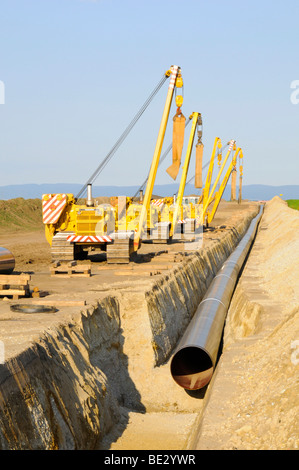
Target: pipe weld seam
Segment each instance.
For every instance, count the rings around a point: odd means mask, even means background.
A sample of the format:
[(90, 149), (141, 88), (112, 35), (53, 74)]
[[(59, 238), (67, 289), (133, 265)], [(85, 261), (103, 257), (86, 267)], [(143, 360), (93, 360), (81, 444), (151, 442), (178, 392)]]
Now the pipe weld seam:
[(223, 302), (216, 298), (206, 298), (208, 299), (204, 299), (201, 303), (200, 305), (209, 300), (211, 300), (216, 301), (220, 303), (226, 308), (226, 306)]

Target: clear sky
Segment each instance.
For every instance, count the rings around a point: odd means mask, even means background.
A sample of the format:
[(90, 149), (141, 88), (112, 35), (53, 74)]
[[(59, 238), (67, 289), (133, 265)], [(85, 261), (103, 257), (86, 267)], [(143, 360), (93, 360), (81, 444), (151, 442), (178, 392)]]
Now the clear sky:
[[(244, 152), (244, 184), (266, 184), (270, 185), (299, 184), (299, 103), (291, 101), (291, 83), (299, 79), (299, 0), (183, 0), (0, 0), (0, 83), (5, 100), (0, 106), (0, 154), (1, 162), (0, 185), (31, 183), (85, 183), (114, 144), (169, 67), (174, 64), (181, 66), (184, 83), (184, 103), (182, 109), (187, 118), (193, 111), (201, 112), (203, 119), (204, 164), (209, 160), (216, 135), (224, 142), (234, 138)], [(166, 82), (142, 118), (96, 181), (95, 185), (140, 185), (146, 177), (151, 163), (168, 87)], [(173, 183), (165, 170), (172, 163), (170, 154), (159, 170), (156, 183)], [(162, 153), (171, 141), (172, 117), (177, 109), (173, 103)], [(195, 172), (192, 161), (189, 176)]]

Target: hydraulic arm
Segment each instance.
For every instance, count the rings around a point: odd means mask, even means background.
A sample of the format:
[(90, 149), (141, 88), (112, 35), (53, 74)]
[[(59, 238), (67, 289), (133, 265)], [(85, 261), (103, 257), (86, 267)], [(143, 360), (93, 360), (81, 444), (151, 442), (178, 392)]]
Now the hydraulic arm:
[(134, 235), (134, 251), (138, 250), (147, 219), (147, 215), (150, 205), (151, 198), (155, 181), (164, 138), (172, 100), (176, 84), (177, 78), (181, 78), (180, 68), (177, 66), (172, 66), (170, 70), (165, 73), (171, 76), (167, 94), (166, 101), (162, 117), (151, 166), (149, 174), (146, 188), (139, 218), (139, 223)]
[[(214, 217), (216, 212), (230, 176), (231, 176), (232, 172), (236, 167), (237, 161), (237, 156), (241, 159), (243, 158), (243, 153), (241, 148), (236, 148), (235, 141), (231, 140), (228, 151), (226, 156), (222, 164), (214, 184), (212, 189), (210, 193), (206, 199), (203, 205), (202, 218), (202, 223), (206, 222), (207, 227)], [(224, 168), (229, 156), (232, 149), (236, 151), (221, 183), (217, 192), (215, 192), (216, 187), (219, 181)], [(214, 201), (211, 211), (208, 211), (208, 206)]]
[(238, 148), (227, 170), (223, 180), (218, 190), (215, 195), (215, 199), (213, 207), (211, 211), (207, 213), (207, 224), (211, 223), (211, 221), (212, 221), (219, 204), (226, 186), (230, 176), (236, 164), (238, 152), (242, 152), (240, 148)]
[[(219, 149), (221, 149), (221, 140), (216, 137), (205, 186), (202, 193), (203, 211), (198, 208), (191, 207), (191, 218), (187, 209), (183, 209), (183, 198), (196, 128), (202, 124), (200, 113), (192, 113), (187, 122), (181, 110), (183, 99), (182, 93), (183, 81), (180, 66), (173, 65), (164, 74), (162, 78), (148, 98), (76, 197), (72, 194), (43, 194), (43, 218), (47, 239), (51, 247), (52, 258), (57, 260), (71, 260), (83, 256), (89, 248), (96, 247), (107, 252), (107, 263), (129, 263), (131, 253), (139, 249), (142, 239), (147, 239), (149, 233), (153, 240), (168, 240), (174, 235), (177, 225), (190, 220), (197, 223), (202, 215), (202, 223), (210, 221), (214, 215), (231, 172), (229, 168), (218, 192), (214, 194), (222, 172), (232, 149), (235, 148), (235, 141), (230, 141), (230, 146), (211, 191), (210, 190), (215, 157), (218, 151), (218, 161), (219, 167), (221, 161)], [(117, 205), (112, 201), (102, 204), (92, 197), (91, 188), (95, 179), (105, 167), (149, 105), (155, 95), (167, 79), (170, 79), (165, 103), (156, 143), (143, 197), (138, 203), (132, 198), (118, 198)], [(172, 102), (174, 95), (177, 109), (173, 121), (172, 161), (172, 165), (167, 169), (167, 173), (175, 180), (179, 172), (184, 141), (185, 129), (188, 123), (193, 122), (190, 134), (177, 197), (164, 200), (165, 212), (159, 201), (158, 205), (151, 203), (158, 166), (164, 157), (161, 153)], [(203, 145), (201, 141), (201, 131), (198, 131), (198, 142), (196, 148), (195, 188), (202, 187), (202, 168)], [(85, 202), (79, 200), (87, 189), (87, 198)], [(215, 205), (209, 214), (208, 209), (214, 199)]]
[(212, 173), (214, 161), (216, 147), (219, 143), (220, 139), (216, 138), (211, 159), (210, 167), (212, 167), (211, 171), (210, 173), (210, 168), (207, 177), (207, 184), (204, 190), (203, 208), (202, 213), (202, 223), (204, 223), (208, 212), (208, 208), (212, 201), (214, 197), (215, 190), (225, 166), (230, 154), (232, 150), (235, 146), (235, 141), (231, 139), (227, 153), (222, 164), (210, 193), (208, 193), (212, 176)]
[(203, 206), (205, 206), (208, 200), (212, 178), (215, 156), (217, 148), (221, 150), (221, 139), (217, 137), (215, 139), (211, 157), (207, 175), (206, 180), (205, 186), (203, 190)]
[(182, 171), (182, 175), (179, 188), (175, 206), (173, 216), (172, 224), (170, 232), (170, 236), (173, 236), (176, 228), (179, 216), (181, 210), (183, 197), (186, 183), (190, 160), (194, 139), (195, 134), (197, 126), (201, 121), (201, 115), (195, 111), (190, 117), (192, 120), (192, 125), (185, 159)]

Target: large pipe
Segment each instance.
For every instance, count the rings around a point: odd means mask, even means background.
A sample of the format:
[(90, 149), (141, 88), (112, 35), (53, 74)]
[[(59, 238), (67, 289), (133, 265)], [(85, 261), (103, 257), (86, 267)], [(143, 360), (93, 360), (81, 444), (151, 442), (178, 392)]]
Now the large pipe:
[(1, 247), (0, 248), (0, 274), (10, 274), (14, 270), (15, 264), (15, 259), (13, 255), (8, 249)]
[(170, 368), (172, 376), (176, 383), (185, 389), (190, 390), (197, 390), (202, 388), (209, 383), (212, 377), (216, 362), (219, 348), (223, 332), (224, 324), (233, 292), (241, 269), (254, 239), (263, 210), (261, 205), (259, 213), (251, 222), (249, 227), (246, 233), (234, 251), (229, 257), (213, 280), (203, 299), (199, 305), (176, 350), (171, 360)]

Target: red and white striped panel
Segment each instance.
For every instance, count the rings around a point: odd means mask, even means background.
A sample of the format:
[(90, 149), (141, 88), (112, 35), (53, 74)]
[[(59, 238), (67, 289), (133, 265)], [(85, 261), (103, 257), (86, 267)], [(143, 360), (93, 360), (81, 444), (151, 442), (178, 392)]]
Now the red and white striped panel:
[(159, 207), (163, 205), (164, 203), (163, 199), (155, 199), (157, 200), (153, 200), (152, 199), (151, 204)]
[(172, 68), (172, 72), (170, 78), (169, 89), (173, 89), (175, 85), (177, 75), (178, 71), (178, 66), (173, 66)]
[(91, 235), (85, 236), (70, 235), (67, 237), (67, 241), (75, 243), (99, 243), (112, 242), (112, 238), (108, 236), (89, 236)]
[(233, 140), (231, 140), (230, 143), (228, 150), (231, 151), (234, 145), (235, 141)]
[(67, 198), (66, 194), (56, 194), (54, 195), (51, 194), (47, 195), (43, 195), (42, 202), (43, 224), (55, 224), (58, 220), (67, 202)]

